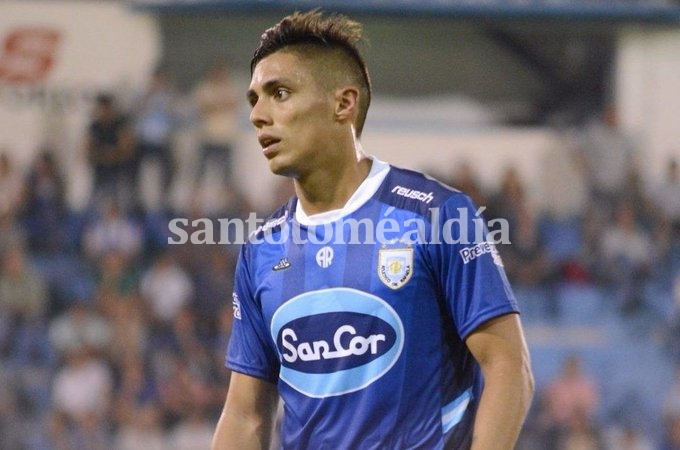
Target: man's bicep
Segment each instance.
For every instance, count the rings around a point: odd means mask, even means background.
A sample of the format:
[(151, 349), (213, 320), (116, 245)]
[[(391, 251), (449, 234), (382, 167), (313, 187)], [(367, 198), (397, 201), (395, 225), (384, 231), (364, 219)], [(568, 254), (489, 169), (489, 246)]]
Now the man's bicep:
[(272, 430), (273, 419), (276, 408), (278, 396), (275, 385), (269, 381), (236, 372), (233, 372), (231, 377), (225, 405), (214, 435), (212, 446), (212, 450), (260, 450), (268, 448)]
[(505, 314), (485, 322), (473, 330), (466, 340), (466, 344), (480, 365), (484, 378), (484, 385), (476, 413), (473, 434), (473, 449), (483, 449), (498, 448), (509, 449), (514, 448), (533, 397), (534, 385), (528, 353), (518, 314)]
[(232, 372), (224, 410), (248, 418), (268, 418), (275, 408), (278, 399), (276, 387), (272, 382), (259, 378), (237, 372)]
[(528, 364), (529, 357), (526, 343), (518, 314), (510, 313), (491, 319), (478, 327), (466, 338), (466, 344), (473, 355), (483, 369), (490, 364), (498, 363), (503, 361), (523, 364)]

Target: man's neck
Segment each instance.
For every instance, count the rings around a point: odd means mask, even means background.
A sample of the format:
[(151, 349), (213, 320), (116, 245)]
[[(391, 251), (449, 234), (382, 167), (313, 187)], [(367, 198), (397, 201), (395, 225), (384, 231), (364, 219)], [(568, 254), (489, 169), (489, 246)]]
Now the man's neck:
[(370, 171), (372, 162), (366, 155), (359, 151), (354, 155), (340, 162), (337, 166), (326, 166), (315, 171), (306, 176), (295, 180), (295, 188), (301, 206), (307, 215), (312, 215), (343, 208), (361, 184), (367, 177)]

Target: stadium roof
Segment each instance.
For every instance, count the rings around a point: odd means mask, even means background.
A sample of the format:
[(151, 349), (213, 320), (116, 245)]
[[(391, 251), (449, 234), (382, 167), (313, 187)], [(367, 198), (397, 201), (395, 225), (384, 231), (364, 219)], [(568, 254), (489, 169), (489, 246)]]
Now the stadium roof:
[(606, 20), (644, 22), (680, 23), (680, 4), (669, 0), (388, 0), (221, 0), (125, 0), (134, 7), (168, 13), (177, 12), (191, 12), (215, 10), (228, 11), (271, 12), (275, 10), (306, 9), (317, 7), (342, 12), (389, 15), (446, 15), (460, 18), (547, 19), (574, 20)]

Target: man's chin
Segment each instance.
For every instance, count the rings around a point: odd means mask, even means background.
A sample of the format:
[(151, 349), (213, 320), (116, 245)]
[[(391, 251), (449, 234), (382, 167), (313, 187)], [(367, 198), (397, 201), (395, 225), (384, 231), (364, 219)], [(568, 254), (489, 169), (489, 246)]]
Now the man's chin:
[(275, 157), (274, 159), (269, 160), (269, 166), (270, 170), (273, 174), (288, 177), (295, 177), (295, 171), (290, 165), (284, 164), (280, 161), (277, 161)]

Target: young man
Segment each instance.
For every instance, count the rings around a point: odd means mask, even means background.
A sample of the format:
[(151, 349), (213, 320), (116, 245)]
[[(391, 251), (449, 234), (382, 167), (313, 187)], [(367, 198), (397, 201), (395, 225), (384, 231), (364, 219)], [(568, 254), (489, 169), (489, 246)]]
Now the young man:
[(272, 419), (279, 395), (284, 403), (280, 439), (285, 449), (511, 449), (515, 444), (534, 390), (528, 355), (514, 299), (493, 244), (474, 237), (484, 226), (474, 220), (477, 209), (466, 196), (416, 172), (400, 169), (365, 155), (358, 144), (371, 96), (368, 73), (356, 46), (361, 39), (361, 25), (341, 15), (325, 16), (316, 11), (286, 17), (263, 34), (251, 64), (252, 79), (247, 96), (253, 111), (250, 116), (272, 173), (294, 178), (296, 195), (267, 221), (242, 249), (236, 271), (233, 330), (226, 363), (233, 372), (225, 406), (214, 437), (213, 449), (268, 449)]

